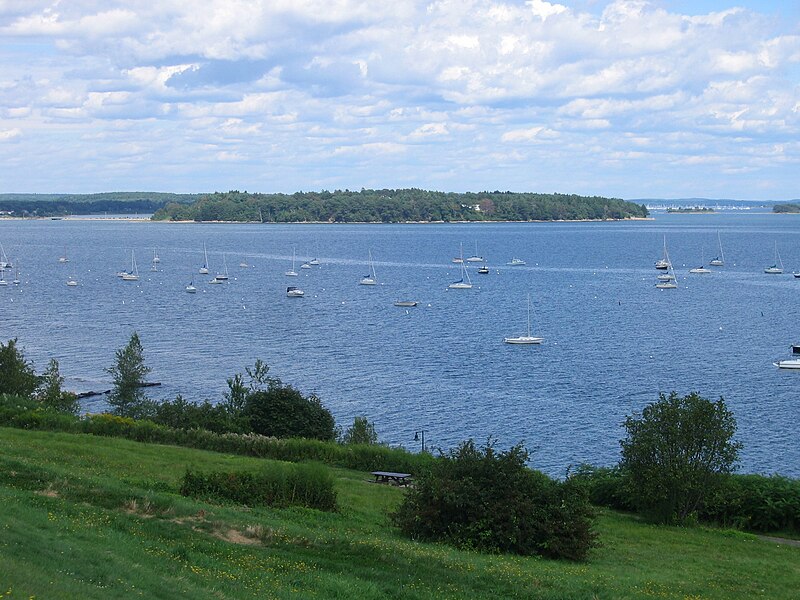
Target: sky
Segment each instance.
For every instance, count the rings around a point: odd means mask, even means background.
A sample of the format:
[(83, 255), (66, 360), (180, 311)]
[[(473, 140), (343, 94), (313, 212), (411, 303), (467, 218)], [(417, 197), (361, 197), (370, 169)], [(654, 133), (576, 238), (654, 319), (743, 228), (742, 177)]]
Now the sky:
[(0, 0), (0, 193), (88, 193), (110, 191), (214, 192), (236, 189), (263, 193), (368, 188), (418, 188), (456, 192), (492, 190), (569, 193), (631, 198), (795, 199), (800, 191), (800, 0), (576, 0), (559, 3), (542, 0), (53, 0)]

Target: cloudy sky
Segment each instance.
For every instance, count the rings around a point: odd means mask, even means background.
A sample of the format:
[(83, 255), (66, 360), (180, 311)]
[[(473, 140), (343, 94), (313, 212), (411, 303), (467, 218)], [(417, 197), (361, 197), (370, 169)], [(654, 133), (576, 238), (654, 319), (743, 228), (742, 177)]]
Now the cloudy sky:
[(566, 0), (562, 3), (528, 0), (0, 0), (0, 192), (88, 192), (129, 190), (199, 192), (234, 189), (263, 192), (402, 187), (458, 191), (504, 190), (595, 194), (628, 198), (701, 196), (710, 198), (781, 199), (800, 198), (800, 0)]

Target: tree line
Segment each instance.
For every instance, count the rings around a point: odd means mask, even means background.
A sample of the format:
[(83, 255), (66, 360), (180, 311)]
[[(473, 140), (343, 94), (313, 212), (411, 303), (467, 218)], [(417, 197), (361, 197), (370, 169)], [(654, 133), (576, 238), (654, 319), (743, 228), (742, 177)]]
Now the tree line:
[(100, 214), (104, 213), (121, 214), (152, 213), (163, 207), (169, 202), (191, 202), (197, 199), (198, 195), (151, 192), (108, 192), (92, 194), (0, 194), (0, 213), (6, 213), (18, 217), (47, 217), (83, 214)]
[(396, 223), (403, 222), (586, 220), (641, 218), (648, 216), (647, 207), (617, 198), (556, 194), (501, 192), (457, 193), (410, 189), (363, 189), (359, 191), (344, 190), (279, 194), (248, 193), (235, 190), (204, 195), (190, 204), (171, 202), (155, 213), (153, 218), (159, 220), (216, 221), (282, 223), (289, 222), (328, 222), (333, 223), (366, 222)]

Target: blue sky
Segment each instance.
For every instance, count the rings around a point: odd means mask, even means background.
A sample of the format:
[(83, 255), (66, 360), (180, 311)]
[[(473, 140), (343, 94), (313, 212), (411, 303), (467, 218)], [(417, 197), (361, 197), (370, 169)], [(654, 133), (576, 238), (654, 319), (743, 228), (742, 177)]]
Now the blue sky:
[(383, 2), (372, 0), (5, 0), (0, 1), (0, 192), (89, 192), (127, 190), (195, 192), (235, 189), (261, 192), (402, 187), (460, 191), (503, 190), (595, 194), (627, 198), (698, 197), (749, 199), (800, 199), (800, 3), (796, 0), (578, 0), (559, 3), (542, 0), (444, 0)]

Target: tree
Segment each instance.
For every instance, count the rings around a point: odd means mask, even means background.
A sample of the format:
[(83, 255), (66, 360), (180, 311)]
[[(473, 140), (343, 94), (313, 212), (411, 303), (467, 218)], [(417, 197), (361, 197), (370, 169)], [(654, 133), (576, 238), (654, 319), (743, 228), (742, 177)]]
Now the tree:
[(362, 416), (356, 416), (352, 426), (342, 435), (340, 440), (342, 444), (357, 444), (378, 445), (378, 437), (373, 423), (370, 423), (366, 417)]
[(63, 412), (73, 414), (77, 414), (80, 409), (80, 405), (76, 394), (62, 390), (64, 379), (60, 374), (59, 369), (59, 362), (55, 359), (51, 359), (48, 367), (40, 378), (40, 384), (35, 394), (36, 398), (45, 408), (59, 412)]
[(148, 404), (148, 400), (142, 390), (145, 377), (151, 369), (145, 365), (142, 346), (138, 334), (134, 332), (126, 346), (116, 352), (116, 363), (105, 371), (112, 375), (114, 386), (108, 397), (108, 401), (113, 413), (122, 416), (133, 417), (140, 416)]
[(10, 339), (6, 345), (0, 344), (0, 394), (8, 394), (31, 398), (39, 383), (39, 378), (36, 374), (31, 364), (26, 361), (22, 351), (17, 348), (15, 339)]
[(248, 394), (244, 415), (248, 420), (252, 431), (262, 435), (278, 437), (297, 437), (330, 440), (335, 439), (335, 423), (332, 415), (315, 395), (305, 397), (296, 389), (288, 385), (273, 383), (269, 388)]
[(641, 414), (627, 417), (624, 424), (628, 436), (621, 441), (622, 453), (621, 467), (628, 475), (634, 498), (640, 509), (656, 521), (666, 523), (685, 523), (702, 508), (703, 502), (734, 468), (742, 444), (731, 440), (737, 428), (734, 416), (727, 408), (722, 398), (713, 403), (694, 392), (682, 398), (673, 391), (668, 397), (661, 393), (658, 401), (645, 407)]

